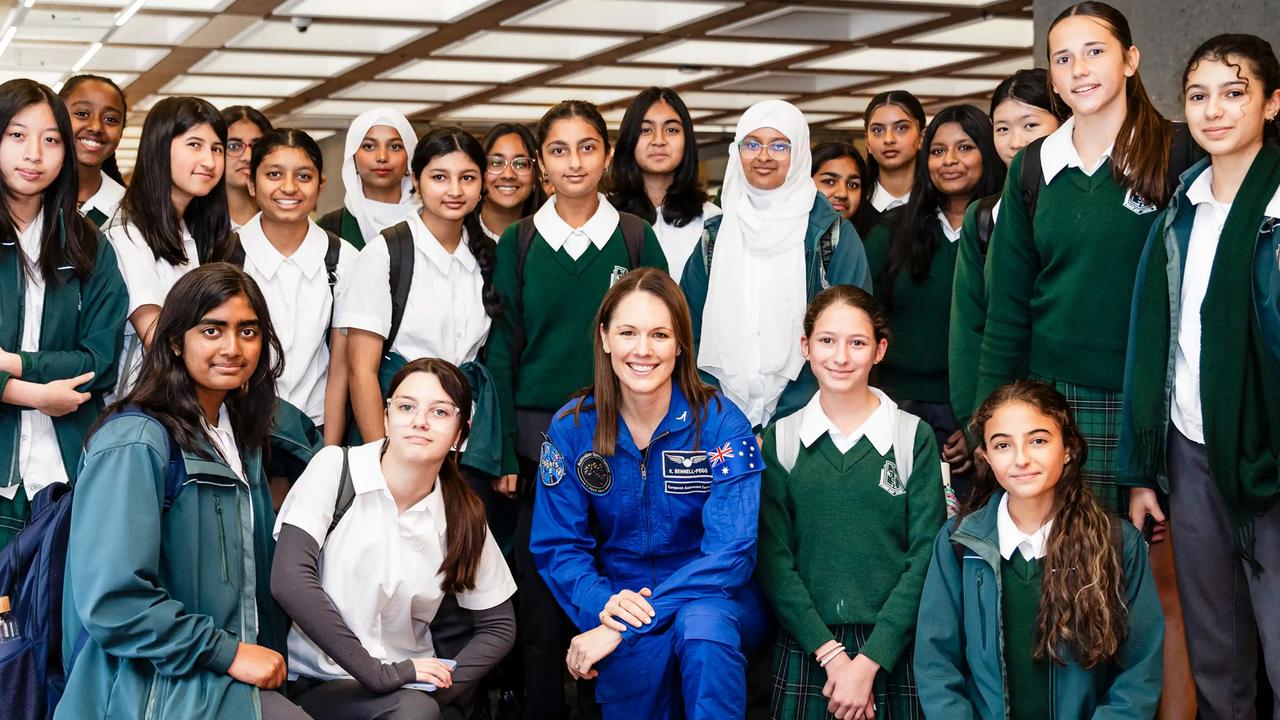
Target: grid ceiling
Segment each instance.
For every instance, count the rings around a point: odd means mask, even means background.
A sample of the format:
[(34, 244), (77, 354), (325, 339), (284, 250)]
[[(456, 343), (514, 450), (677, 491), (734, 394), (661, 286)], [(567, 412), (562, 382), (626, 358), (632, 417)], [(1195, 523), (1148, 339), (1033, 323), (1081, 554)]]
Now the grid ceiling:
[(883, 89), (904, 86), (920, 96), (928, 111), (959, 101), (984, 102), (1001, 77), (1032, 64), (1033, 27), (1028, 0), (808, 0), (753, 2), (721, 0), (196, 0), (7, 0), (9, 9), (0, 33), (0, 80), (27, 75), (55, 87), (80, 70), (111, 76), (127, 91), (131, 127), (119, 152), (122, 165), (130, 165), (144, 111), (166, 95), (197, 94), (219, 106), (246, 103), (264, 110), (274, 122), (329, 134), (344, 129), (352, 116), (375, 103), (399, 107), (418, 122), (455, 122), (479, 130), (496, 120), (535, 121), (549, 104), (569, 96), (594, 100), (614, 123), (635, 91), (654, 84), (676, 87), (689, 105), (700, 133), (729, 134), (741, 110), (764, 96), (788, 98), (805, 109), (815, 133), (860, 131), (866, 98)]

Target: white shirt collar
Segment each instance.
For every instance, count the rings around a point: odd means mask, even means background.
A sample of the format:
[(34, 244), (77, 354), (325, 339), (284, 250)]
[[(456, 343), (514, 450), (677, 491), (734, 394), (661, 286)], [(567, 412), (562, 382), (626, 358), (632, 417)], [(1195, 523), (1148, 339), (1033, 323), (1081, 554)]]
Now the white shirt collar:
[[(32, 267), (38, 266), (43, 232), (43, 207), (39, 207), (31, 223), (20, 232), (15, 229), (18, 239), (18, 245)], [(38, 270), (32, 274), (43, 278)]]
[(1008, 561), (1015, 550), (1021, 550), (1024, 559), (1030, 560), (1043, 558), (1047, 550), (1047, 542), (1052, 526), (1052, 520), (1048, 521), (1036, 531), (1029, 535), (1021, 531), (1014, 522), (1008, 510), (1009, 497), (1007, 493), (1001, 497), (998, 509), (997, 519), (1000, 555)]
[(456, 259), (467, 272), (474, 272), (477, 262), (469, 249), (467, 231), (463, 229), (460, 242), (452, 254), (448, 253), (427, 227), (417, 212), (408, 218), (415, 246), (429, 259), (442, 275), (448, 275), (451, 264)]
[(534, 220), (537, 231), (553, 250), (559, 250), (571, 235), (577, 232), (583, 232), (598, 249), (603, 249), (619, 225), (619, 216), (617, 210), (611, 205), (603, 194), (597, 193), (599, 205), (594, 215), (580, 228), (572, 228), (563, 220), (555, 210), (556, 197), (552, 196), (535, 214)]
[[(881, 456), (886, 455), (892, 449), (896, 404), (877, 388), (871, 387), (871, 391), (880, 401), (880, 406), (855, 430), (848, 437), (854, 444), (865, 435)], [(803, 410), (798, 434), (801, 441), (806, 447), (810, 447), (825, 434), (830, 434), (834, 437), (844, 435), (830, 419), (820, 405), (819, 394), (815, 394)]]
[[(357, 496), (369, 493), (381, 493), (394, 503), (381, 466), (383, 440), (377, 440), (349, 449), (348, 461), (352, 479), (353, 490)], [(446, 518), (440, 481), (438, 477), (430, 494), (404, 511), (403, 515), (426, 512), (433, 519), (442, 537), (446, 528)]]
[(315, 223), (310, 221), (307, 235), (294, 254), (287, 258), (269, 241), (261, 227), (261, 212), (252, 218), (237, 231), (246, 257), (266, 279), (271, 279), (286, 260), (293, 260), (307, 278), (313, 278), (324, 266), (324, 260), (328, 250), (328, 240), (327, 233)]
[(90, 210), (95, 209), (109, 217), (114, 215), (125, 192), (125, 188), (103, 172), (100, 177), (102, 181), (98, 191), (80, 206), (81, 213), (87, 215)]
[(939, 221), (944, 235), (949, 242), (954, 243), (960, 239), (962, 228), (952, 228), (948, 219), (944, 211), (939, 209), (937, 215)]
[[(1046, 137), (1041, 148), (1041, 163), (1045, 182), (1049, 183), (1058, 173), (1067, 168), (1074, 167), (1086, 170), (1073, 141), (1074, 117), (1064, 122), (1058, 129)], [(1086, 171), (1091, 176), (1113, 152), (1114, 143), (1102, 153), (1094, 167)]]

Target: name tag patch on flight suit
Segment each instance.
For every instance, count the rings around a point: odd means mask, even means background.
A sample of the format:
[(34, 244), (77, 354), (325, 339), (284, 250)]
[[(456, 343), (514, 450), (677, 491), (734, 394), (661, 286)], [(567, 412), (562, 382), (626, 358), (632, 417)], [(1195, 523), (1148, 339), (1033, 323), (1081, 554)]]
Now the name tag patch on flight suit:
[(565, 460), (563, 454), (548, 441), (544, 441), (541, 448), (539, 464), (539, 477), (542, 484), (549, 487), (557, 485), (563, 478), (565, 471)]
[(580, 483), (585, 490), (596, 495), (604, 495), (611, 489), (613, 477), (611, 469), (603, 457), (593, 451), (581, 455), (576, 464), (577, 475)]
[(662, 451), (662, 473), (664, 480), (664, 489), (667, 494), (681, 494), (708, 493), (711, 488), (711, 472), (706, 451), (673, 451)]

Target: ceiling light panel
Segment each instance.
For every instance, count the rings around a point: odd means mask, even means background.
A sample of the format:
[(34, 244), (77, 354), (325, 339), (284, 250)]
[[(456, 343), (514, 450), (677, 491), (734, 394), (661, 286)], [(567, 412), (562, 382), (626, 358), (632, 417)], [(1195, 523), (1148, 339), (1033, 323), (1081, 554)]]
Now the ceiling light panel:
[(640, 89), (652, 86), (671, 87), (698, 81), (716, 76), (719, 71), (712, 69), (691, 69), (634, 67), (624, 66), (605, 66), (586, 70), (553, 80), (553, 84), (617, 87), (624, 87)]
[(878, 92), (892, 90), (905, 90), (919, 96), (931, 96), (954, 97), (991, 92), (995, 88), (997, 81), (973, 78), (942, 78), (915, 78), (867, 89), (871, 92)]
[(101, 41), (114, 26), (115, 13), (110, 11), (66, 10), (53, 11), (33, 8), (27, 12), (15, 37), (20, 41), (56, 41), (89, 43)]
[(898, 72), (914, 72), (982, 57), (981, 53), (954, 51), (912, 50), (893, 48), (865, 48), (828, 56), (800, 64), (799, 66), (812, 69), (882, 71), (886, 68), (892, 68)]
[(121, 46), (107, 45), (94, 55), (86, 67), (92, 71), (109, 70), (133, 72), (145, 72), (170, 53), (170, 48), (146, 48), (130, 46)]
[(327, 78), (341, 74), (354, 67), (369, 61), (372, 57), (235, 51), (214, 51), (191, 67), (190, 73), (199, 73), (234, 75), (259, 75), (297, 77), (316, 77)]
[[(145, 7), (150, 10), (173, 10), (214, 13), (221, 11), (231, 4), (232, 0), (147, 0)], [(39, 0), (41, 5), (71, 5), (116, 8), (122, 8), (130, 4), (131, 0)]]
[(548, 108), (544, 105), (518, 105), (479, 104), (453, 110), (435, 119), (436, 122), (446, 121), (475, 120), (500, 121), (508, 120), (517, 121), (536, 122), (544, 115)]
[(205, 76), (201, 75), (184, 75), (174, 79), (161, 88), (161, 94), (190, 95), (200, 96), (211, 95), (245, 95), (263, 97), (286, 97), (298, 94), (318, 84), (319, 80), (289, 78)]
[(825, 93), (851, 85), (875, 81), (883, 77), (875, 75), (845, 75), (793, 72), (764, 71), (711, 84), (708, 89), (731, 91), (760, 92), (769, 92), (792, 95), (800, 94)]
[(1005, 77), (1023, 69), (1032, 69), (1035, 65), (1034, 58), (1030, 55), (998, 62), (955, 71), (954, 75), (987, 75)]
[(283, 3), (273, 11), (273, 15), (316, 17), (383, 19), (404, 22), (444, 23), (452, 21), (496, 2), (496, 0), (379, 0), (372, 2), (353, 2), (349, 0), (290, 0)]
[(777, 60), (817, 49), (819, 45), (717, 40), (681, 40), (625, 58), (627, 62), (685, 65), (729, 66), (742, 67), (769, 63)]
[(437, 51), (436, 55), (505, 58), (515, 55), (541, 60), (576, 60), (608, 50), (633, 41), (636, 37), (601, 36), (582, 33), (542, 33), (499, 30), (481, 32)]
[(492, 86), (477, 84), (418, 83), (389, 81), (365, 81), (334, 93), (335, 98), (358, 100), (391, 100), (437, 102), (451, 102), (491, 88)]
[(26, 78), (54, 88), (60, 87), (59, 82), (65, 75), (66, 73), (59, 71), (55, 72), (45, 71), (37, 71), (21, 69), (7, 68), (0, 68), (0, 83), (15, 79)]
[(560, 87), (537, 87), (529, 88), (507, 94), (495, 99), (503, 103), (524, 104), (541, 104), (549, 106), (567, 99), (584, 100), (598, 105), (610, 103), (631, 97), (635, 93), (628, 89), (599, 89)]
[(710, 32), (713, 35), (774, 39), (779, 38), (799, 38), (824, 41), (855, 41), (928, 21), (946, 17), (945, 13), (824, 8), (785, 7), (778, 10), (758, 15)]
[[(217, 108), (221, 109), (237, 105), (247, 105), (260, 110), (282, 101), (283, 98), (265, 97), (228, 96), (207, 95), (202, 97)], [(150, 95), (129, 109), (131, 110), (150, 110), (159, 101), (168, 97), (180, 96), (180, 94), (165, 94)]]
[(798, 107), (807, 113), (811, 111), (832, 112), (846, 115), (864, 112), (873, 95), (865, 96), (839, 96), (806, 101), (798, 103)]
[(902, 42), (991, 47), (1007, 47), (1030, 48), (1034, 43), (1034, 25), (1031, 19), (997, 17), (963, 24), (900, 40)]
[(698, 109), (721, 110), (740, 112), (760, 101), (779, 98), (776, 94), (767, 94), (712, 92), (697, 91), (681, 93), (681, 98), (690, 109)]
[(114, 33), (111, 38), (112, 43), (155, 45), (179, 45), (206, 24), (206, 18), (198, 17), (149, 13), (141, 14), (136, 15)]
[(659, 0), (555, 0), (506, 21), (504, 25), (526, 27), (548, 27), (613, 30), (624, 29), (629, 32), (657, 33), (707, 17), (741, 5), (735, 2), (711, 2)]
[(879, 0), (882, 2), (895, 3), (905, 3), (923, 5), (944, 5), (966, 7), (980, 7), (992, 4), (994, 0)]
[[(372, 108), (368, 101), (348, 100), (320, 100), (308, 104), (294, 111), (294, 114), (302, 116), (326, 116), (352, 118)], [(397, 111), (407, 116), (429, 109), (434, 106), (428, 103), (387, 102), (380, 105)]]
[(400, 80), (430, 80), (448, 82), (473, 82), (504, 83), (511, 82), (548, 69), (553, 66), (546, 64), (423, 59), (411, 62), (379, 75), (379, 79)]
[(253, 49), (287, 49), (310, 50), (326, 48), (338, 48), (351, 52), (385, 53), (431, 33), (434, 29), (380, 25), (355, 25), (330, 22), (314, 22), (305, 33), (299, 33), (290, 20), (264, 20), (253, 25), (227, 43), (227, 47)]
[(12, 42), (0, 57), (0, 67), (15, 69), (47, 70), (51, 68), (68, 69), (89, 49), (89, 44), (60, 45)]

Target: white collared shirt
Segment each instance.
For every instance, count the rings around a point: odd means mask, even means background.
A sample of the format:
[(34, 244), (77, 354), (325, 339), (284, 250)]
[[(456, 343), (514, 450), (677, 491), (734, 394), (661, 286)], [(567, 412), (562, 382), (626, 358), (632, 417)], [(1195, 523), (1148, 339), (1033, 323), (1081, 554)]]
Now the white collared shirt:
[(1067, 168), (1077, 167), (1088, 176), (1092, 176), (1111, 155), (1114, 149), (1114, 143), (1101, 154), (1095, 164), (1089, 168), (1085, 167), (1073, 140), (1074, 117), (1064, 122), (1058, 129), (1046, 137), (1041, 148), (1041, 161), (1043, 174), (1046, 184), (1050, 183), (1057, 174)]
[[(328, 251), (328, 234), (312, 221), (302, 243), (290, 257), (283, 256), (263, 233), (260, 213), (248, 221), (239, 231), (240, 242), (245, 252), (244, 270), (257, 281), (266, 300), (285, 358), (284, 370), (276, 385), (277, 395), (303, 412), (318, 426), (324, 424), (324, 401), (330, 355), (327, 341), (333, 315), (333, 298), (325, 266), (325, 257)], [(340, 282), (348, 276), (358, 254), (354, 247), (342, 241), (336, 273)]]
[(853, 448), (862, 437), (866, 437), (881, 456), (887, 456), (893, 445), (895, 423), (889, 411), (897, 406), (879, 389), (870, 386), (871, 392), (879, 399), (880, 404), (859, 427), (846, 436), (829, 418), (821, 406), (819, 394), (815, 394), (803, 410), (798, 435), (805, 447), (810, 447), (825, 434), (829, 434), (838, 451), (843, 454)]
[(216, 426), (211, 425), (202, 416), (202, 422), (207, 435), (214, 446), (240, 481), (248, 486), (248, 482), (243, 463), (234, 434), (225, 402), (220, 407)]
[(902, 196), (895, 196), (890, 193), (878, 182), (877, 182), (870, 201), (875, 210), (882, 213), (893, 208), (905, 205), (909, 202), (911, 194), (910, 190)]
[[(939, 209), (937, 215), (939, 221), (944, 235), (949, 242), (953, 243), (957, 242), (960, 238), (963, 226), (954, 228), (951, 225), (944, 211)], [(993, 225), (995, 220), (995, 214), (993, 211)]]
[(1047, 550), (1047, 542), (1052, 526), (1052, 520), (1048, 521), (1033, 533), (1027, 534), (1021, 531), (1013, 520), (1008, 509), (1009, 496), (1006, 492), (1002, 497), (998, 507), (997, 524), (1000, 554), (1005, 560), (1009, 560), (1015, 550), (1021, 551), (1025, 560), (1036, 560), (1044, 557)]
[[(276, 538), (285, 523), (307, 532), (321, 546), (320, 581), (327, 595), (365, 649), (382, 663), (435, 656), (429, 627), (444, 597), (440, 572), (446, 552), (447, 524), (441, 488), (438, 480), (429, 495), (400, 514), (381, 469), (381, 440), (348, 449), (348, 460), (356, 497), (334, 530), (325, 537), (332, 519), (341, 473), (341, 448), (331, 447), (321, 450), (304, 471), (282, 506), (275, 527)], [(512, 596), (517, 587), (491, 533), (487, 531), (472, 590), (456, 594), (460, 607), (475, 611), (493, 608)], [(322, 679), (343, 679), (351, 677), (295, 625), (288, 636), (290, 677), (300, 675)]]
[(657, 208), (656, 222), (652, 227), (665, 256), (671, 277), (678, 285), (687, 260), (700, 243), (704, 225), (706, 220), (721, 215), (723, 210), (707, 201), (703, 206), (701, 215), (682, 227), (676, 227), (667, 223), (663, 217), (661, 207)]
[[(470, 251), (465, 228), (457, 248), (450, 255), (431, 233), (418, 215), (406, 219), (412, 232), (415, 258), (403, 321), (391, 349), (409, 361), (423, 357), (438, 357), (457, 365), (474, 360), (487, 337), (491, 322), (482, 305), (483, 278), (478, 263)], [(334, 321), (334, 327), (360, 329), (385, 337), (389, 334), (391, 322), (390, 260), (385, 237), (379, 234), (362, 250), (352, 265), (349, 282), (344, 281)]]
[[(39, 410), (23, 408), (20, 412), (20, 433), (18, 453), (19, 473), (28, 498), (34, 497), (41, 489), (55, 483), (68, 481), (52, 418)], [(25, 230), (17, 233), (25, 268), (18, 271), (25, 273), (25, 290), (23, 296), (23, 322), (20, 346), (11, 350), (26, 352), (39, 352), (46, 284), (39, 267), (40, 246), (43, 229), (43, 208)], [(19, 484), (0, 490), (0, 496), (10, 499), (16, 496)]]
[(105, 173), (101, 173), (101, 184), (97, 192), (82, 204), (80, 208), (81, 214), (87, 216), (90, 211), (96, 209), (108, 218), (108, 221), (115, 216), (126, 189)]
[(560, 217), (555, 208), (557, 198), (553, 196), (535, 213), (534, 221), (537, 232), (553, 250), (563, 249), (574, 260), (580, 258), (590, 244), (594, 244), (599, 251), (603, 249), (619, 225), (619, 215), (603, 194), (597, 193), (598, 208), (591, 218), (580, 228), (572, 228)]
[(1214, 199), (1212, 192), (1213, 168), (1209, 165), (1187, 189), (1187, 200), (1195, 206), (1195, 215), (1186, 255), (1181, 290), (1180, 312), (1175, 349), (1173, 389), (1171, 403), (1171, 421), (1184, 436), (1197, 443), (1204, 443), (1203, 419), (1200, 388), (1201, 344), (1201, 307), (1208, 287), (1212, 266), (1222, 231), (1231, 207)]

